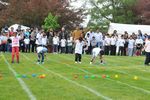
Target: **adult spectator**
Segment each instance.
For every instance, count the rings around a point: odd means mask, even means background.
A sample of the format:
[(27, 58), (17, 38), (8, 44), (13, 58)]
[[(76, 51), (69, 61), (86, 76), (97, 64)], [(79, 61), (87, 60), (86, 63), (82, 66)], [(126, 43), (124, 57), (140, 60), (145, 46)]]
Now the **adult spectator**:
[(31, 50), (33, 53), (35, 51), (35, 47), (36, 35), (36, 31), (34, 29), (31, 33), (30, 38)]
[(74, 30), (72, 34), (73, 38), (74, 41), (78, 40), (81, 36), (82, 38), (82, 29), (81, 31), (78, 25), (76, 28), (76, 30)]
[(47, 42), (48, 52), (51, 53), (53, 52), (53, 30), (51, 29), (50, 28), (48, 34), (47, 32), (48, 41)]

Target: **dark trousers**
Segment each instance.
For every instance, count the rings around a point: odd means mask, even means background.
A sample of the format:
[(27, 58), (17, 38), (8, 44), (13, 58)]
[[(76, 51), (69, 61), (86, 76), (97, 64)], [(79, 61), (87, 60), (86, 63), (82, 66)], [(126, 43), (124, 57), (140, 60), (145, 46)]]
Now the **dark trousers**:
[(147, 66), (150, 62), (150, 52), (146, 52), (146, 56), (145, 63)]
[(87, 54), (91, 54), (92, 51), (92, 47), (90, 46), (88, 46)]
[(35, 42), (36, 41), (31, 40), (30, 43), (32, 48), (31, 49), (32, 52), (36, 51), (35, 50), (35, 45), (36, 47)]
[(53, 46), (51, 45), (46, 46), (48, 47), (48, 52), (51, 53), (53, 52)]
[(116, 55), (116, 46), (115, 45), (111, 45), (110, 50), (110, 55)]
[(61, 53), (66, 53), (66, 47), (61, 47)]
[(124, 47), (119, 47), (118, 55), (119, 57), (120, 53), (121, 51), (121, 56), (123, 56), (124, 52)]
[(2, 51), (5, 52), (6, 52), (6, 51), (7, 47), (6, 49), (7, 45), (6, 44), (2, 44)]
[(25, 50), (26, 54), (28, 52), (30, 52), (29, 44), (25, 44)]
[(110, 46), (106, 46), (104, 47), (105, 55), (109, 55)]
[[(44, 53), (38, 53), (38, 62), (44, 62)], [(41, 58), (42, 56), (42, 60)]]
[(72, 46), (67, 46), (67, 53), (72, 53)]
[(58, 45), (54, 45), (53, 48), (53, 52), (59, 53), (58, 52)]
[(76, 53), (75, 56), (75, 61), (78, 62), (78, 61), (81, 62), (81, 57), (82, 59), (81, 54)]

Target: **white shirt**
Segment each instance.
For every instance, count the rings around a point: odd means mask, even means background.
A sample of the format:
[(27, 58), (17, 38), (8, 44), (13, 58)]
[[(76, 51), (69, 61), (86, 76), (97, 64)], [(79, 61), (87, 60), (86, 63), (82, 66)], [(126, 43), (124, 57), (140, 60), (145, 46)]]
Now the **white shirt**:
[(66, 39), (61, 39), (61, 47), (65, 47), (66, 45)]
[(37, 45), (41, 45), (42, 43), (42, 34), (38, 33), (36, 37), (36, 43)]
[(100, 31), (99, 33), (95, 33), (95, 38), (97, 42), (101, 42), (103, 38), (102, 33)]
[(15, 36), (9, 38), (12, 40), (12, 47), (19, 47), (19, 37), (13, 37)]
[(100, 48), (94, 48), (92, 51), (92, 55), (93, 57), (97, 57), (99, 54), (101, 50)]
[(29, 38), (25, 38), (24, 41), (25, 44), (29, 44), (30, 42)]
[(128, 48), (134, 48), (135, 40), (133, 39), (129, 39), (128, 42)]
[(43, 47), (39, 46), (41, 47), (37, 47), (37, 53), (38, 53), (45, 52), (43, 53), (47, 52), (47, 48)]
[(124, 47), (125, 41), (124, 39), (118, 39), (118, 46), (123, 47)]
[(7, 41), (8, 37), (7, 39), (7, 36), (3, 36), (1, 37), (2, 41)]
[(2, 44), (2, 40), (0, 35), (0, 46)]
[(105, 46), (109, 46), (111, 42), (110, 38), (106, 37), (104, 41), (105, 45)]
[(42, 38), (42, 45), (45, 45), (46, 47), (47, 43), (47, 36), (43, 37)]
[(116, 38), (115, 37), (111, 37), (110, 40), (110, 44), (112, 45), (116, 45)]
[(71, 36), (70, 39), (67, 40), (67, 46), (72, 46), (73, 42), (72, 44), (73, 41), (73, 38)]
[(83, 47), (84, 43), (83, 42), (79, 42), (79, 40), (76, 40), (75, 53), (82, 54)]
[(85, 36), (85, 38), (87, 38), (87, 34), (89, 34), (90, 41), (91, 41), (94, 35), (95, 38), (95, 33), (93, 32), (87, 32)]
[(146, 40), (145, 43), (145, 50), (146, 52), (150, 52), (150, 41), (148, 40)]
[(90, 37), (86, 37), (88, 47), (89, 45), (90, 47)]
[(53, 44), (55, 45), (59, 45), (59, 37), (53, 37)]
[(139, 44), (143, 44), (143, 40), (141, 39), (136, 39), (135, 43), (136, 45)]

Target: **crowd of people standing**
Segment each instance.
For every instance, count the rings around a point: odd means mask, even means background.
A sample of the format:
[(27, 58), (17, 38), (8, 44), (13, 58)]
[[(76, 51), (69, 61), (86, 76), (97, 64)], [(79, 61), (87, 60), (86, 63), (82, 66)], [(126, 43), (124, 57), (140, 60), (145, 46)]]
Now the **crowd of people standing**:
[[(36, 52), (36, 49), (37, 45), (43, 45), (48, 48), (48, 52), (51, 53), (57, 54), (60, 53), (70, 53), (70, 54), (74, 53), (75, 47), (75, 41), (79, 39), (81, 36), (83, 39), (83, 53), (86, 54), (91, 54), (93, 48), (98, 47), (104, 50), (105, 55), (111, 55), (116, 56), (114, 55), (127, 56), (138, 56), (142, 55), (142, 49), (144, 45), (145, 41), (148, 36), (147, 34), (142, 34), (142, 33), (139, 29), (138, 34), (133, 33), (132, 35), (129, 35), (127, 31), (125, 31), (123, 35), (118, 34), (116, 30), (114, 30), (114, 32), (110, 34), (100, 32), (100, 30), (95, 30), (97, 31), (91, 30), (90, 30), (87, 32), (86, 32), (81, 28), (78, 25), (74, 31), (69, 31), (64, 28), (64, 27), (59, 31), (55, 31), (51, 29), (48, 30), (48, 32), (46, 32), (42, 29), (34, 28), (24, 30), (18, 29), (17, 30), (17, 31), (12, 28), (10, 29), (12, 30), (5, 30), (1, 32), (0, 37), (0, 51), (7, 52), (7, 51), (11, 51), (11, 41), (10, 37), (14, 35), (12, 34), (16, 31), (19, 38), (19, 50), (22, 52), (28, 52), (26, 53), (32, 52)], [(43, 37), (41, 41), (40, 39), (41, 35)]]

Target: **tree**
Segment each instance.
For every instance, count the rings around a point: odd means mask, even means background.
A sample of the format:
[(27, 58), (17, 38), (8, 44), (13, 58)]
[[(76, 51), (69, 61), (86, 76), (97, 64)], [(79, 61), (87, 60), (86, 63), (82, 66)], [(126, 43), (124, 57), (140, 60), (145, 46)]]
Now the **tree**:
[(133, 12), (133, 8), (136, 3), (136, 1), (134, 0), (90, 0), (90, 5), (91, 3), (92, 7), (89, 11), (89, 13), (91, 16), (90, 24), (91, 22), (94, 25), (104, 27), (108, 26), (108, 23), (112, 22), (119, 23), (123, 23), (130, 24), (135, 22), (136, 18), (135, 14)]
[(138, 18), (138, 19), (137, 23), (140, 24), (146, 24), (150, 25), (150, 0), (138, 0), (138, 1), (135, 7), (134, 11), (136, 15)]
[(45, 25), (44, 23), (43, 28), (46, 30), (51, 29), (55, 30), (55, 29), (59, 28), (59, 25), (57, 21), (58, 21), (58, 17), (57, 16), (53, 16), (50, 12), (47, 17), (46, 17), (44, 21)]
[(50, 11), (54, 16), (58, 16), (58, 22), (61, 28), (64, 24), (65, 25), (69, 26), (69, 28), (72, 28), (74, 24), (78, 24), (82, 22), (83, 16), (82, 9), (72, 9), (68, 4), (67, 0), (9, 0), (9, 4), (6, 9), (3, 9), (0, 13), (2, 13), (0, 16), (0, 27), (1, 27), (5, 24), (10, 25), (16, 23), (22, 24), (33, 27), (36, 26), (40, 26), (44, 24), (44, 20), (47, 16)]

